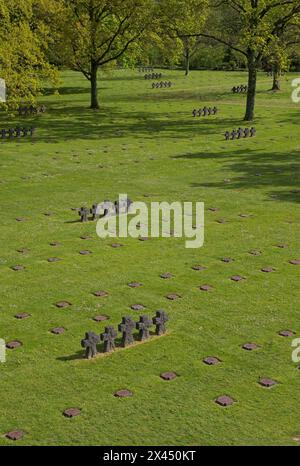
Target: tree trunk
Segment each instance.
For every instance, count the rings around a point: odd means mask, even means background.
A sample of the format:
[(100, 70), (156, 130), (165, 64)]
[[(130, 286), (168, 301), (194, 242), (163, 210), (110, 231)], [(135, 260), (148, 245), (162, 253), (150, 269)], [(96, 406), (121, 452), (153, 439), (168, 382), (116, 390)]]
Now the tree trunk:
[(280, 91), (280, 87), (279, 72), (277, 70), (273, 69), (273, 80), (272, 91)]
[(91, 62), (91, 104), (90, 108), (93, 109), (99, 109), (98, 96), (97, 77), (98, 68), (98, 64), (93, 60)]
[(190, 57), (189, 50), (187, 50), (185, 58), (185, 75), (186, 77), (189, 73), (190, 65)]
[(256, 95), (256, 89), (257, 73), (255, 57), (253, 51), (249, 51), (248, 56), (248, 87), (247, 96), (246, 111), (244, 119), (246, 121), (252, 121), (254, 118), (255, 99)]

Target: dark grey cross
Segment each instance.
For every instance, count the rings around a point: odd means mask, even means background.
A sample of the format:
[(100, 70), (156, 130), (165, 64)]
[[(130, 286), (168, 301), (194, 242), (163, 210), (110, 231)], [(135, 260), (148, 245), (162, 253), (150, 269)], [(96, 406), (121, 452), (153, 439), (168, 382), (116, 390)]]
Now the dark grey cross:
[(165, 311), (161, 310), (157, 311), (156, 310), (156, 315), (157, 316), (153, 317), (153, 324), (157, 325), (156, 326), (156, 333), (157, 335), (161, 335), (165, 333), (166, 331), (166, 322), (168, 321), (168, 317)]
[(7, 130), (3, 129), (1, 131), (1, 137), (3, 140), (6, 136), (6, 131)]
[(98, 207), (98, 204), (93, 204), (91, 210), (90, 208), (90, 212), (92, 215), (92, 219), (94, 220), (96, 219), (98, 215), (97, 211)]
[(81, 342), (81, 346), (86, 349), (85, 356), (88, 359), (93, 358), (97, 353), (97, 345), (100, 341), (100, 336), (99, 336), (92, 332), (86, 332), (85, 337)]
[(196, 117), (197, 111), (196, 109), (193, 109), (192, 113), (193, 117)]
[(33, 135), (35, 131), (35, 128), (33, 127), (31, 127), (29, 128), (30, 136), (34, 136)]
[(81, 207), (78, 213), (80, 217), (81, 222), (86, 222), (87, 220), (88, 213), (88, 209), (85, 207)]
[(215, 105), (212, 110), (213, 112), (213, 114), (217, 114), (218, 109), (217, 108)]
[(233, 130), (231, 133), (231, 137), (232, 141), (234, 139), (236, 139), (237, 134), (236, 130)]
[(122, 332), (122, 336), (121, 347), (125, 347), (133, 343), (134, 339), (132, 334), (133, 330), (135, 327), (135, 323), (130, 316), (124, 316), (126, 317), (122, 317), (122, 321), (118, 326), (118, 330)]
[(205, 106), (203, 109), (203, 115), (206, 116), (208, 115), (208, 108)]
[(113, 326), (108, 326), (106, 327), (105, 328), (105, 332), (100, 335), (102, 341), (104, 341), (104, 352), (110, 352), (115, 349), (115, 341), (114, 341), (117, 336), (117, 332), (114, 328)]
[(232, 88), (232, 92), (235, 93), (237, 92), (237, 88), (235, 86)]
[(251, 127), (250, 130), (250, 135), (251, 137), (255, 136), (256, 133), (256, 129), (253, 127)]
[(225, 139), (225, 140), (229, 140), (230, 139), (230, 135), (229, 131), (227, 131), (224, 133)]
[(15, 131), (16, 133), (16, 137), (18, 137), (18, 139), (21, 135), (21, 128), (19, 127), (17, 127)]
[(238, 128), (237, 134), (237, 138), (240, 139), (243, 135), (244, 133), (242, 128)]
[(152, 324), (152, 322), (147, 315), (141, 315), (140, 318), (139, 322), (136, 323), (136, 329), (140, 330), (139, 331), (139, 340), (143, 341), (144, 340), (148, 339), (150, 336), (150, 328)]
[(249, 128), (245, 128), (244, 131), (244, 138), (248, 137), (249, 135)]

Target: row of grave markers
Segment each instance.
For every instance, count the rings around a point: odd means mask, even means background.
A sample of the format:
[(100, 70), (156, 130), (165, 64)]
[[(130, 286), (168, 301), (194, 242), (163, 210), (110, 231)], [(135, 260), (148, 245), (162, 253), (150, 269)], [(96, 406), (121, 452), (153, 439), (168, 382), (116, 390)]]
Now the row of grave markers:
[(144, 77), (145, 80), (156, 79), (161, 79), (162, 77), (162, 73), (153, 73), (149, 74), (145, 74)]
[(213, 108), (204, 106), (206, 107), (201, 108), (203, 109), (193, 109), (192, 113), (193, 117), (199, 116), (206, 116), (215, 115), (218, 111), (217, 107), (215, 105)]
[(235, 86), (232, 88), (232, 92), (235, 93), (244, 93), (248, 91), (248, 86), (246, 85), (241, 85), (239, 86)]
[(157, 88), (166, 88), (166, 87), (170, 88), (172, 85), (171, 81), (162, 81), (158, 82), (155, 83), (154, 81), (152, 84), (152, 89)]
[(28, 128), (18, 127), (17, 128), (1, 129), (0, 131), (1, 139), (5, 139), (7, 137), (10, 139), (29, 136), (33, 136), (36, 129), (37, 128), (32, 127)]
[(26, 106), (21, 106), (18, 108), (18, 112), (20, 116), (24, 115), (24, 116), (42, 113), (45, 113), (46, 109), (47, 108), (43, 105), (39, 106), (34, 106), (32, 105), (28, 107)]
[[(124, 348), (134, 343), (133, 329), (139, 330), (138, 337), (139, 341), (144, 341), (150, 338), (150, 328), (153, 323), (156, 327), (155, 335), (159, 336), (166, 333), (166, 323), (168, 320), (168, 316), (165, 311), (161, 310), (156, 311), (156, 315), (151, 319), (146, 315), (141, 315), (138, 322), (136, 322), (129, 316), (122, 317), (122, 321), (118, 326), (118, 331), (122, 333), (121, 347)], [(104, 353), (109, 353), (115, 349), (115, 339), (117, 338), (118, 334), (117, 330), (112, 326), (107, 326), (102, 334), (98, 335), (90, 331), (85, 333), (85, 338), (81, 340), (81, 346), (86, 349), (85, 356), (88, 360), (98, 355), (97, 346), (101, 339), (104, 343)]]
[(232, 140), (236, 139), (247, 138), (248, 136), (253, 137), (254, 137), (256, 133), (256, 129), (254, 127), (242, 129), (243, 128), (239, 127), (238, 130), (234, 130), (230, 132), (228, 131), (224, 132), (225, 140)]
[(116, 215), (120, 213), (125, 213), (129, 211), (130, 206), (133, 202), (128, 198), (125, 200), (118, 200), (113, 203), (107, 199), (101, 203), (93, 203), (91, 210), (84, 206), (80, 208), (78, 212), (81, 222), (87, 222), (89, 213), (92, 215), (92, 220), (96, 220), (101, 215), (98, 213), (103, 211), (103, 216), (105, 216), (109, 213), (112, 213)]

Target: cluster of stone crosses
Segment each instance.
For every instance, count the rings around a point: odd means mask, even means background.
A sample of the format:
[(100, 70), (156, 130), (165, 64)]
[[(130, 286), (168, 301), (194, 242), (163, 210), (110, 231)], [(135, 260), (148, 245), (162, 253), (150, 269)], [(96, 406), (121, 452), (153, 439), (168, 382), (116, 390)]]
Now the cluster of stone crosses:
[(0, 131), (0, 135), (2, 140), (7, 138), (11, 139), (29, 136), (33, 136), (35, 129), (34, 127), (26, 128), (20, 127), (16, 127), (18, 128), (2, 129)]
[(145, 81), (146, 80), (161, 79), (162, 77), (162, 73), (153, 73), (149, 74), (145, 74), (144, 76)]
[(241, 93), (245, 92), (244, 93), (248, 91), (248, 86), (246, 85), (238, 85), (240, 86), (235, 86), (232, 88), (232, 92), (235, 93)]
[(165, 311), (159, 309), (151, 320), (148, 315), (141, 315), (138, 322), (136, 322), (129, 316), (122, 317), (122, 322), (118, 325), (118, 331), (114, 327), (112, 326), (107, 326), (102, 334), (98, 335), (90, 331), (85, 333), (85, 338), (81, 340), (81, 346), (86, 349), (85, 356), (88, 360), (94, 357), (98, 354), (97, 345), (100, 341), (104, 342), (103, 352), (108, 353), (114, 350), (116, 346), (115, 341), (118, 335), (118, 332), (122, 333), (121, 346), (124, 348), (134, 343), (133, 329), (139, 330), (138, 337), (138, 341), (144, 341), (150, 338), (150, 328), (153, 324), (156, 326), (155, 333), (159, 336), (166, 333), (166, 323), (168, 320), (168, 316)]
[(224, 133), (225, 139), (226, 140), (240, 139), (241, 138), (254, 137), (256, 133), (256, 129), (254, 127), (242, 129), (240, 126), (237, 130), (230, 131), (232, 132), (227, 131)]
[(214, 106), (213, 108), (204, 106), (206, 107), (201, 108), (203, 109), (193, 109), (192, 113), (193, 117), (199, 116), (207, 116), (214, 115), (216, 114), (218, 110), (217, 107)]
[(148, 67), (142, 67), (138, 68), (138, 71), (144, 73), (153, 72), (154, 70), (154, 68), (150, 66), (146, 66)]
[(172, 85), (171, 81), (159, 81), (161, 82), (153, 83), (152, 84), (152, 89), (157, 88), (162, 88), (171, 87)]
[(92, 215), (91, 220), (95, 220), (100, 218), (100, 212), (103, 212), (103, 217), (109, 214), (111, 215), (113, 214), (115, 215), (125, 213), (129, 211), (130, 206), (133, 202), (128, 198), (122, 201), (118, 200), (114, 202), (108, 201), (110, 200), (105, 200), (101, 203), (94, 203), (91, 209), (87, 208), (86, 206), (82, 207), (77, 211), (80, 217), (80, 222), (86, 222), (90, 219), (88, 217), (89, 213)]
[(18, 112), (20, 116), (25, 116), (42, 113), (45, 113), (46, 109), (47, 108), (43, 105), (39, 106), (35, 106), (31, 105), (32, 106), (21, 106), (18, 108)]

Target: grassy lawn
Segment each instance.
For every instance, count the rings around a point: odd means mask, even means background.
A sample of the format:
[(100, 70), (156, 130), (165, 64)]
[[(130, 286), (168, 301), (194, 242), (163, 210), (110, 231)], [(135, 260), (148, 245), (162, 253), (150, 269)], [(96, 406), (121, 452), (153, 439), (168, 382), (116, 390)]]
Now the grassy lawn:
[[(89, 84), (79, 73), (63, 72), (60, 96), (48, 95), (39, 100), (48, 107), (45, 115), (19, 120), (0, 115), (0, 128), (34, 124), (38, 128), (33, 139), (0, 142), (1, 236), (0, 270), (1, 290), (1, 339), (22, 341), (23, 347), (7, 351), (7, 362), (0, 365), (0, 444), (13, 444), (3, 434), (19, 428), (26, 434), (16, 445), (238, 445), (242, 444), (295, 445), (293, 437), (300, 435), (299, 392), (299, 370), (291, 358), (291, 338), (277, 335), (280, 330), (291, 329), (300, 337), (299, 289), (300, 267), (288, 262), (300, 258), (299, 245), (299, 105), (291, 101), (291, 81), (296, 75), (283, 77), (281, 93), (270, 94), (271, 81), (263, 74), (259, 75), (255, 126), (258, 134), (245, 140), (224, 141), (223, 132), (244, 125), (243, 118), (246, 95), (231, 95), (231, 86), (246, 83), (246, 73), (192, 72), (187, 79), (179, 70), (162, 73), (175, 84), (171, 89), (155, 89), (136, 71), (118, 71), (100, 78), (101, 111), (94, 113), (89, 108)], [(98, 239), (93, 222), (81, 224), (74, 208), (117, 197), (120, 192), (137, 201), (205, 201), (205, 243), (201, 249), (185, 249), (185, 238), (135, 239)], [(140, 316), (129, 306), (142, 302), (151, 318), (159, 308), (169, 313), (168, 335), (91, 361), (84, 360), (80, 341), (88, 329), (102, 334), (106, 323), (93, 321), (94, 315), (107, 314), (111, 325), (117, 326), (123, 315)], [(216, 117), (192, 118), (192, 109), (216, 104), (220, 110)], [(237, 402), (224, 409), (215, 403), (217, 396), (228, 394)], [(79, 417), (68, 419), (61, 414), (68, 407), (78, 407), (83, 411)], [(279, 383), (271, 389), (261, 387), (258, 382), (261, 377), (273, 378)], [(115, 391), (124, 388), (132, 390), (134, 397), (119, 399), (113, 396)], [(179, 376), (169, 383), (159, 377), (163, 371), (175, 371)], [(201, 361), (207, 356), (217, 356), (223, 362), (209, 367)], [(240, 347), (247, 342), (255, 342), (260, 348), (249, 352)], [(64, 309), (55, 308), (55, 302), (69, 300), (73, 305)], [(65, 327), (65, 334), (55, 336), (49, 330), (54, 327)], [(179, 293), (182, 298), (171, 302), (164, 297), (171, 293)], [(92, 293), (98, 290), (108, 291), (108, 297), (96, 298)], [(13, 316), (22, 311), (32, 316), (20, 321)], [(234, 274), (247, 277), (239, 283), (229, 279)], [(168, 271), (175, 276), (164, 281), (159, 275)], [(199, 291), (202, 284), (212, 285), (212, 292)], [(144, 285), (133, 289), (127, 284), (134, 280)], [(24, 265), (24, 271), (12, 271), (14, 265)], [(261, 272), (262, 267), (273, 267), (273, 273)], [(123, 248), (111, 248), (113, 242), (122, 242)], [(206, 270), (196, 271), (191, 268), (199, 263)], [(85, 248), (93, 253), (85, 256), (78, 253)], [(49, 257), (59, 257), (61, 261), (48, 263)], [(233, 262), (222, 262), (223, 257), (234, 258)], [(261, 251), (260, 255), (249, 254), (252, 249)], [(23, 253), (16, 251), (21, 248), (29, 249)], [(276, 247), (283, 242), (287, 248)]]

